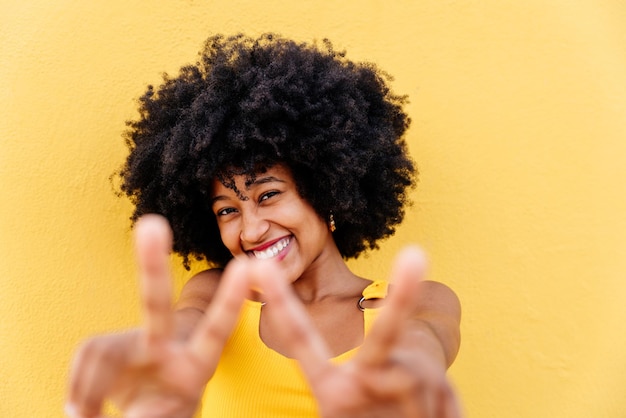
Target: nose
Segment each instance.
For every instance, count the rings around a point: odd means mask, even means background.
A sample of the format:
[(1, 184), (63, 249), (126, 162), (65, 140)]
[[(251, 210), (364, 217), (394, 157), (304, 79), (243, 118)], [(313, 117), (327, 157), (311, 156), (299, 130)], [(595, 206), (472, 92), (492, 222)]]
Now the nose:
[(242, 221), (241, 225), (240, 238), (243, 243), (253, 244), (262, 242), (265, 235), (269, 229), (270, 224), (269, 221), (260, 216), (256, 211), (249, 211), (242, 213)]

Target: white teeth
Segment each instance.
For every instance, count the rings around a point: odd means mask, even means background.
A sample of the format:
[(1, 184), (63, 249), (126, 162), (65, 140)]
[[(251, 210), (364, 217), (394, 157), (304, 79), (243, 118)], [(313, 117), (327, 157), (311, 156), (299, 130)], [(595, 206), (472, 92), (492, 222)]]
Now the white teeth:
[(256, 258), (261, 259), (268, 259), (274, 257), (285, 248), (289, 245), (290, 238), (284, 238), (276, 243), (270, 247), (262, 251), (252, 251)]

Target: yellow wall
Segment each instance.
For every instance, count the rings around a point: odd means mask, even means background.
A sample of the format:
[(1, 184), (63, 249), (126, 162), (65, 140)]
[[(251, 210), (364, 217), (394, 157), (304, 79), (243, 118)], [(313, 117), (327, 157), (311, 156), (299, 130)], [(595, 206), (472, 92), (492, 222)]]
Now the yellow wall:
[[(67, 363), (78, 341), (88, 335), (137, 324), (139, 316), (128, 227), (129, 203), (114, 196), (107, 178), (122, 161), (126, 149), (120, 136), (125, 120), (134, 116), (135, 100), (149, 82), (159, 82), (161, 71), (175, 72), (181, 64), (193, 61), (204, 39), (213, 32), (256, 34), (270, 30), (301, 40), (329, 37), (353, 58), (375, 61), (395, 77), (394, 90), (411, 94), (409, 110), (414, 122), (409, 134), (410, 149), (420, 165), (421, 179), (406, 224), (384, 248), (352, 266), (373, 276), (385, 275), (391, 255), (403, 242), (423, 242), (433, 258), (432, 277), (447, 283), (459, 293), (464, 309), (462, 352), (451, 371), (469, 417), (585, 417), (626, 417), (626, 50), (626, 4), (619, 0), (537, 0), (293, 1), (215, 0), (211, 1), (85, 0), (0, 0), (0, 341), (0, 417), (61, 417)], [(179, 288), (187, 274), (179, 269), (176, 274)]]

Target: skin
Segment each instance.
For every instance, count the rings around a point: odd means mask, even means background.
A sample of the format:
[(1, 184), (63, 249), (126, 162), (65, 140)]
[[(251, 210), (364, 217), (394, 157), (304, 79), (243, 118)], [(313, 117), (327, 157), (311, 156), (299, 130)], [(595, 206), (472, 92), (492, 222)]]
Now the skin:
[[(311, 317), (335, 356), (359, 345), (363, 339), (363, 315), (355, 306), (365, 286), (370, 283), (353, 274), (346, 266), (335, 244), (326, 221), (320, 218), (311, 206), (299, 196), (291, 174), (286, 167), (278, 165), (257, 176), (256, 181), (247, 188), (243, 177), (237, 178), (236, 188), (245, 193), (242, 197), (216, 180), (213, 185), (213, 208), (224, 244), (235, 257), (256, 258), (251, 250), (262, 249), (269, 243), (286, 238), (291, 241), (275, 258), (280, 276), (285, 277)], [(282, 354), (287, 354), (284, 340), (275, 328), (280, 328), (281, 324), (273, 324), (264, 313), (271, 312), (273, 307), (268, 304), (262, 312), (260, 326), (261, 338), (269, 347)], [(336, 317), (341, 317), (342, 321), (337, 324)]]
[[(244, 298), (266, 301), (261, 313), (260, 336), (267, 346), (284, 355), (298, 360), (317, 400), (322, 417), (460, 417), (460, 413), (455, 393), (446, 378), (446, 369), (454, 361), (459, 345), (460, 305), (454, 293), (444, 285), (423, 280), (426, 270), (426, 257), (418, 247), (409, 247), (400, 253), (392, 270), (392, 287), (383, 309), (367, 337), (363, 337), (363, 314), (355, 307), (361, 292), (370, 282), (352, 274), (343, 261), (326, 223), (298, 193), (290, 171), (279, 164), (258, 175), (254, 183), (246, 187), (244, 178), (236, 178), (237, 193), (216, 181), (213, 185), (213, 207), (224, 243), (235, 257), (225, 270), (208, 270), (192, 278), (186, 285), (176, 306), (172, 306), (172, 283), (168, 264), (172, 235), (166, 220), (155, 215), (142, 217), (135, 229), (143, 308), (145, 315), (143, 327), (126, 333), (96, 337), (86, 342), (76, 353), (70, 377), (67, 413), (73, 417), (99, 417), (104, 399), (111, 399), (129, 418), (192, 417), (206, 383), (214, 373), (221, 352), (236, 323)], [(267, 251), (268, 245), (288, 239), (290, 243), (270, 259), (258, 259), (254, 251)], [(331, 364), (328, 359), (361, 345), (354, 359), (340, 365)]]

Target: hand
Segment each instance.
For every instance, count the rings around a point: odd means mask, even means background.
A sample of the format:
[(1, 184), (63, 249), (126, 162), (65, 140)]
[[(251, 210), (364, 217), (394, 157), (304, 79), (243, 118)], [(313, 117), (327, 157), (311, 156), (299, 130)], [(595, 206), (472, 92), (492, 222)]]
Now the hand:
[(456, 418), (461, 416), (456, 396), (445, 376), (446, 368), (440, 351), (438, 356), (432, 354), (432, 347), (421, 347), (419, 338), (414, 338), (421, 331), (412, 318), (418, 306), (418, 288), (426, 267), (425, 255), (420, 251), (414, 248), (403, 251), (396, 262), (392, 276), (392, 288), (385, 305), (360, 349), (352, 360), (338, 366), (328, 360), (331, 356), (323, 338), (315, 330), (307, 313), (284, 279), (270, 261), (251, 271), (250, 276), (264, 292), (267, 301), (272, 307), (267, 313), (271, 321), (280, 321), (281, 338), (290, 343), (287, 347), (290, 356), (298, 360), (318, 402), (321, 415), (328, 418), (359, 417)]
[(129, 418), (188, 418), (193, 415), (206, 383), (214, 373), (223, 347), (236, 323), (241, 305), (248, 291), (248, 284), (239, 278), (244, 276), (236, 263), (226, 269), (221, 278), (221, 283), (213, 302), (189, 338), (184, 341), (175, 337), (174, 316), (171, 305), (172, 295), (172, 282), (169, 267), (169, 255), (172, 243), (171, 232), (165, 220), (155, 215), (148, 215), (137, 222), (135, 235), (145, 323), (143, 328), (124, 333), (107, 335), (93, 338), (82, 345), (75, 356), (70, 375), (67, 414), (74, 418), (100, 417), (103, 402), (108, 398)]

